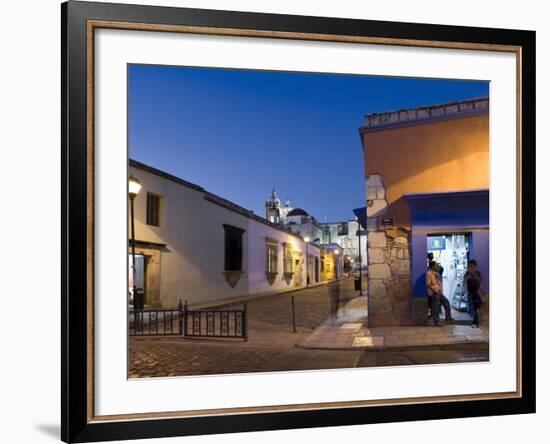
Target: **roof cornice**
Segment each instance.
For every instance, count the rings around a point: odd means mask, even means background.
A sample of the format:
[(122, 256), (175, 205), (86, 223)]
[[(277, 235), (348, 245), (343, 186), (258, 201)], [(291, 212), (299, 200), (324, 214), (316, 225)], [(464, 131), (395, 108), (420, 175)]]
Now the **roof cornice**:
[(406, 109), (398, 110), (387, 112), (370, 114), (365, 116), (365, 125), (360, 128), (360, 134), (415, 125), (476, 116), (489, 113), (489, 99), (485, 97), (463, 101)]

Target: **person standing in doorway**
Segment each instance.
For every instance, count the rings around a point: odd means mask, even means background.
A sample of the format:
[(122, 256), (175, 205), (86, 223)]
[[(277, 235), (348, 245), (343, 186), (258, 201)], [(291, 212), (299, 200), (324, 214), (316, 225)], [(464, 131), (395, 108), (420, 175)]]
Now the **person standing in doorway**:
[[(435, 268), (436, 276), (439, 282), (440, 286), (440, 287), (443, 291), (443, 278), (444, 268), (440, 263), (436, 261), (436, 266)], [(443, 303), (440, 298), (439, 311), (440, 316), (441, 314), (441, 308), (443, 304)]]
[[(427, 304), (428, 306), (427, 311), (428, 315), (428, 319), (432, 319), (432, 298), (428, 291)], [(427, 253), (427, 273), (429, 270), (429, 266), (430, 262), (434, 260), (434, 256), (432, 252), (428, 252), (430, 253)]]
[(472, 327), (479, 327), (481, 323), (481, 305), (483, 304), (483, 300), (481, 292), (482, 276), (477, 267), (477, 262), (473, 259), (468, 262), (468, 270), (464, 276), (464, 287), (466, 288), (468, 295), (468, 302), (471, 318), (472, 316)]
[(426, 288), (428, 297), (431, 297), (432, 303), (431, 311), (432, 313), (432, 318), (434, 326), (439, 326), (439, 308), (440, 304), (443, 305), (445, 313), (445, 321), (452, 321), (450, 304), (447, 298), (442, 293), (441, 281), (438, 278), (436, 268), (438, 264), (434, 261), (430, 261), (426, 276)]

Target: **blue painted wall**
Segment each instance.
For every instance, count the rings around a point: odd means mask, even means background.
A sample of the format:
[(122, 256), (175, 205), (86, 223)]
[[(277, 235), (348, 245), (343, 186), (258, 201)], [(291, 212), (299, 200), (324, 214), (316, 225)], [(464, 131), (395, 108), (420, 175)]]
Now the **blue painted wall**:
[(473, 232), (471, 236), (471, 244), (470, 259), (475, 259), (478, 263), (478, 268), (482, 275), (483, 279), (482, 292), (489, 293), (489, 244), (490, 246), (489, 237), (489, 231), (480, 231), (478, 232)]
[(411, 245), (412, 252), (411, 250), (412, 263), (411, 272), (413, 288), (413, 294), (415, 297), (426, 296), (425, 276), (426, 272), (427, 242), (427, 235), (423, 233), (413, 233)]
[(472, 191), (470, 196), (465, 192), (461, 192), (456, 196), (452, 196), (453, 193), (436, 193), (428, 195), (405, 196), (405, 199), (409, 204), (411, 208), (411, 220), (415, 230), (433, 230), (441, 228), (447, 229), (488, 228), (489, 218), (489, 200), (488, 191)]

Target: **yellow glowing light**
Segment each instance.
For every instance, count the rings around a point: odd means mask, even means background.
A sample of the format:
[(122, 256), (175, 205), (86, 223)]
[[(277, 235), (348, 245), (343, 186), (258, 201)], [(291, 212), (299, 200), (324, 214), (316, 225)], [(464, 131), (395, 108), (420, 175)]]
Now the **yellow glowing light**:
[(141, 183), (138, 179), (131, 175), (129, 179), (129, 196), (132, 198), (136, 196), (138, 194), (142, 187)]

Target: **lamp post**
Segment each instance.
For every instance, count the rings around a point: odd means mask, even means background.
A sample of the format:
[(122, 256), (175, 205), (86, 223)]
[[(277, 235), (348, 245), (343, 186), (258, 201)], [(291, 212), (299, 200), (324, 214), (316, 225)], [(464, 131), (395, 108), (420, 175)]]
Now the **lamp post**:
[(134, 308), (135, 310), (137, 289), (136, 286), (136, 273), (135, 250), (135, 234), (134, 211), (134, 201), (142, 186), (139, 180), (131, 175), (130, 174), (128, 189), (128, 193), (130, 201), (131, 221), (131, 241), (132, 263), (132, 278), (133, 288)]

